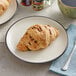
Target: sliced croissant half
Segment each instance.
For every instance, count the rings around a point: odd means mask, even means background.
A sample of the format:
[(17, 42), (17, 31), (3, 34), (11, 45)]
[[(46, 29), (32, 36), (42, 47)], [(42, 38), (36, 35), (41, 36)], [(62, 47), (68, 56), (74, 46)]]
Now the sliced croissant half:
[(59, 30), (56, 28), (49, 25), (45, 25), (37, 24), (35, 25), (34, 25), (27, 29), (27, 30), (23, 36), (20, 40), (17, 45), (17, 49), (21, 51), (25, 51), (29, 49), (30, 50), (37, 50), (45, 48), (48, 46), (50, 45), (48, 44), (51, 44), (59, 35)]

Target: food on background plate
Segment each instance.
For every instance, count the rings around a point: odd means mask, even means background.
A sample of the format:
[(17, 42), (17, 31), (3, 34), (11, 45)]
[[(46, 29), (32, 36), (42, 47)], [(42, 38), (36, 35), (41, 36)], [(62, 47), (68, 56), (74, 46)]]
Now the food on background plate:
[(21, 51), (33, 50), (36, 51), (40, 49), (42, 49), (48, 47), (59, 35), (59, 30), (56, 28), (50, 25), (46, 25), (36, 24), (28, 28), (24, 35), (23, 34), (23, 38), (22, 36), (21, 38), (17, 45), (17, 49)]
[(10, 4), (11, 0), (0, 0), (0, 16), (3, 15), (8, 8)]

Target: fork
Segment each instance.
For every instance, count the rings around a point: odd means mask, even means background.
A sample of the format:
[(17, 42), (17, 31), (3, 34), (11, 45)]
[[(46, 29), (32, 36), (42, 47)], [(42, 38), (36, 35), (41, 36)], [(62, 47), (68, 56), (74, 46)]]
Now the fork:
[(67, 59), (67, 60), (64, 65), (61, 69), (64, 71), (66, 71), (68, 69), (72, 56), (76, 48), (76, 41), (75, 39), (74, 46), (74, 47)]

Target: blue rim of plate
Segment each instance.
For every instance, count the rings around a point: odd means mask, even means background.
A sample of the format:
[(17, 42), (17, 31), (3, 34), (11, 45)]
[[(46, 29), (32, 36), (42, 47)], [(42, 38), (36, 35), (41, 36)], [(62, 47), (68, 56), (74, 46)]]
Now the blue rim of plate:
[(18, 3), (17, 0), (16, 0), (17, 6), (16, 10), (14, 14), (11, 18), (4, 22), (0, 24), (1, 25), (2, 25), (8, 22), (14, 17), (18, 7)]
[[(29, 17), (24, 17), (14, 22), (9, 28), (6, 33), (5, 38), (5, 43), (7, 48), (10, 52), (11, 53), (17, 58), (22, 61), (29, 63), (36, 63), (36, 64), (49, 62), (53, 61), (57, 59), (63, 55), (68, 46), (68, 36), (66, 30), (68, 30), (64, 28), (64, 26), (57, 21), (48, 17), (42, 16), (27, 16)], [(65, 31), (67, 38), (67, 44), (63, 53), (57, 57), (51, 60), (46, 61), (42, 62), (34, 62), (26, 61), (18, 57), (11, 52), (7, 44), (7, 38), (6, 40), (7, 36), (7, 35), (9, 31), (13, 25), (21, 20), (26, 18), (30, 18), (31, 17), (41, 17), (50, 19), (58, 23), (58, 25), (59, 23), (61, 27), (62, 25), (62, 27)]]

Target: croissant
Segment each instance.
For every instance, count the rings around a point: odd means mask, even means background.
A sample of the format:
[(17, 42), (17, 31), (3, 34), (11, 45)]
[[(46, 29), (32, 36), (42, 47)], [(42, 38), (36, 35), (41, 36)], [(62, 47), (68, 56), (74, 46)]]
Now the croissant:
[(17, 45), (17, 49), (21, 51), (25, 51), (29, 49), (30, 50), (38, 50), (43, 48), (47, 48), (46, 47), (50, 45), (48, 44), (50, 44), (59, 36), (59, 32), (58, 29), (49, 25), (43, 25), (38, 24), (34, 25), (29, 28), (28, 28), (26, 32), (20, 40)]
[(4, 13), (8, 8), (10, 4), (11, 0), (0, 0), (0, 16), (4, 14)]

